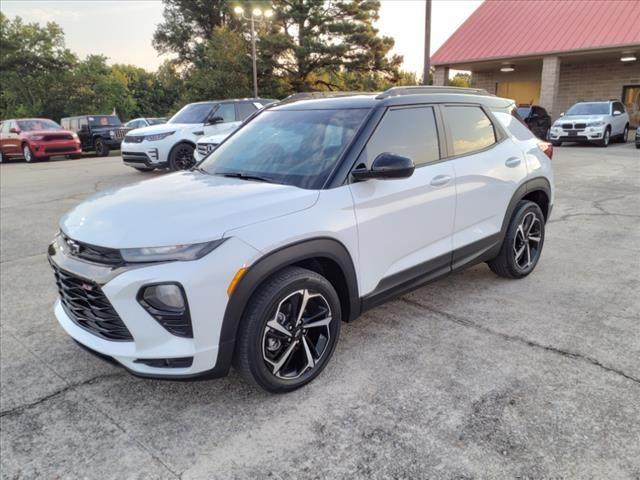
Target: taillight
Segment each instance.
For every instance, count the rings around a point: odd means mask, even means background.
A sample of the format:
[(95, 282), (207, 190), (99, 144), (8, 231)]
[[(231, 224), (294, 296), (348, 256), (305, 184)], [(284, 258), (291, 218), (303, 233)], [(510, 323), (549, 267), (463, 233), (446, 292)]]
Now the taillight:
[(538, 145), (539, 149), (550, 159), (554, 158), (553, 157), (553, 146), (551, 143), (547, 142), (539, 142)]

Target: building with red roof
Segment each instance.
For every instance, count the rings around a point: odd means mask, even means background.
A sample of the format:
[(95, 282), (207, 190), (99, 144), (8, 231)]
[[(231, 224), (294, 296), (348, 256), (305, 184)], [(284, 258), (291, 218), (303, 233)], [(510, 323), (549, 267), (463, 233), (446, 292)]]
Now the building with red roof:
[(543, 106), (555, 117), (579, 100), (621, 99), (627, 108), (633, 125), (640, 125), (640, 0), (486, 0), (438, 50), (430, 59), (435, 68), (434, 85), (445, 85), (451, 69), (472, 71), (472, 86), (485, 89), (498, 95), (513, 98), (520, 104), (537, 104)]

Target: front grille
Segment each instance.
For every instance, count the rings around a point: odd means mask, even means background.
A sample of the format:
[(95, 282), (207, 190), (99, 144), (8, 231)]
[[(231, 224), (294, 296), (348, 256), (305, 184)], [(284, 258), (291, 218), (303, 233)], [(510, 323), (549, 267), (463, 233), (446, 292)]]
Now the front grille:
[(563, 123), (562, 126), (563, 130), (584, 130), (586, 127), (586, 123), (575, 123), (577, 124), (569, 123)]
[(124, 143), (140, 143), (144, 140), (144, 136), (140, 135), (126, 135), (124, 138)]
[(45, 153), (55, 153), (70, 152), (75, 151), (75, 147), (73, 146), (59, 146), (57, 147), (46, 147), (45, 149)]
[(586, 128), (586, 123), (576, 123), (574, 126), (574, 128), (578, 130), (582, 130)]
[(95, 263), (104, 265), (117, 266), (124, 264), (124, 261), (119, 250), (106, 247), (97, 246), (88, 244), (71, 239), (65, 235), (61, 234), (62, 239), (68, 246), (70, 255)]
[(211, 143), (198, 143), (197, 146), (197, 150), (200, 155), (207, 155), (217, 147), (217, 144)]
[(93, 334), (104, 339), (115, 341), (133, 341), (133, 337), (99, 286), (93, 282), (76, 276), (61, 269), (51, 261), (62, 305), (64, 309), (74, 323)]
[(112, 139), (122, 139), (125, 137), (128, 130), (123, 128), (113, 129), (113, 133), (111, 136)]
[(70, 134), (51, 134), (47, 135), (44, 135), (43, 139), (44, 141), (65, 140), (73, 140), (73, 136)]

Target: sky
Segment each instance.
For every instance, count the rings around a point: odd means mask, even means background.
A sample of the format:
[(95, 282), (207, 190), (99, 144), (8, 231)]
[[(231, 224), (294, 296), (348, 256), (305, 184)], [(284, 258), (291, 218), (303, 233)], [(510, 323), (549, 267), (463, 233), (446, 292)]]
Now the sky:
[[(25, 21), (44, 23), (51, 21), (58, 23), (64, 29), (67, 47), (80, 56), (98, 53), (106, 55), (111, 63), (129, 63), (154, 71), (164, 60), (152, 47), (152, 37), (157, 25), (162, 22), (163, 3), (159, 0), (1, 0), (0, 9), (7, 17), (21, 16)], [(377, 24), (380, 33), (395, 38), (394, 52), (404, 56), (403, 69), (421, 74), (423, 67), (423, 52), (425, 5), (424, 0), (381, 0), (380, 19)], [(432, 55), (482, 2), (482, 0), (432, 0), (431, 42)]]

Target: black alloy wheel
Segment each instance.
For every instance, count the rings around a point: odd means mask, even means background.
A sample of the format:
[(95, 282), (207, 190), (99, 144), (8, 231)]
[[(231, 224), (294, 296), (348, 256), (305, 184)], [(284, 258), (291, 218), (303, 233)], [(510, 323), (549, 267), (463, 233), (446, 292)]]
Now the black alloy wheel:
[(315, 272), (297, 267), (288, 267), (269, 278), (251, 299), (240, 325), (234, 359), (234, 365), (244, 379), (270, 392), (287, 392), (303, 386), (320, 374), (333, 354), (340, 333), (341, 313), (340, 302), (336, 291), (328, 280)]
[(187, 170), (191, 168), (195, 165), (194, 151), (194, 147), (187, 143), (180, 143), (173, 148), (169, 156), (169, 166), (172, 171)]

